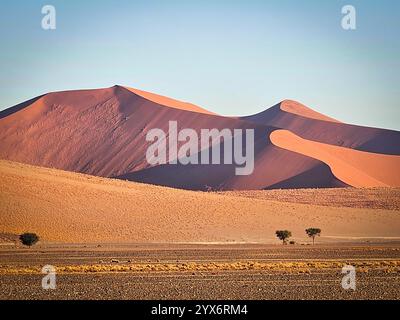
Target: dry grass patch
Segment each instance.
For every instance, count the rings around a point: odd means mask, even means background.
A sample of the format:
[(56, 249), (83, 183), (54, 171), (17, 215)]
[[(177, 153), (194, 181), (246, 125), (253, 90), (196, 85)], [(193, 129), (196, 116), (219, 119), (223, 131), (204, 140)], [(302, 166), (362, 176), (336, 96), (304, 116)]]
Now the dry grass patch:
[[(102, 273), (125, 272), (175, 272), (216, 271), (235, 271), (252, 270), (278, 272), (311, 273), (309, 272), (330, 269), (340, 269), (345, 265), (349, 264), (355, 267), (361, 272), (368, 272), (372, 269), (385, 271), (390, 273), (395, 272), (400, 272), (400, 260), (390, 260), (386, 261), (339, 261), (285, 262), (268, 262), (268, 263), (248, 261), (242, 262), (243, 261), (220, 263), (211, 262), (209, 263), (162, 263), (140, 264), (103, 264), (56, 266), (57, 273)], [(37, 266), (26, 267), (4, 266), (0, 266), (0, 274), (30, 274), (41, 273), (41, 267)]]

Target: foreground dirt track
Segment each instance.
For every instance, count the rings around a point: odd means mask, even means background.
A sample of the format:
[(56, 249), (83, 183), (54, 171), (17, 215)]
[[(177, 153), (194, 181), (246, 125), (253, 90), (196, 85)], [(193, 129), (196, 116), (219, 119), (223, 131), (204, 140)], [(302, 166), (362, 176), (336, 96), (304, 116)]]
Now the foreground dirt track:
[[(0, 299), (400, 299), (400, 248), (398, 243), (381, 243), (366, 245), (355, 244), (337, 245), (297, 246), (263, 245), (109, 245), (66, 245), (40, 246), (29, 249), (6, 247), (0, 248)], [(38, 270), (45, 264), (53, 264), (57, 270), (57, 289), (48, 291), (41, 289), (42, 276)], [(346, 291), (341, 286), (341, 266), (345, 264), (355, 265), (357, 273), (357, 286), (355, 291)], [(178, 270), (157, 271), (163, 266), (176, 266)], [(123, 269), (125, 266), (143, 266), (142, 270)], [(193, 266), (210, 265), (208, 269), (202, 270)], [(257, 265), (269, 265), (269, 268), (257, 269)], [(225, 270), (217, 267), (221, 265), (226, 265)], [(234, 267), (238, 265), (246, 266), (242, 268)]]
[[(37, 167), (0, 160), (0, 232), (18, 234), (29, 231), (39, 234), (43, 241), (71, 243), (140, 242), (260, 242), (279, 243), (275, 236), (275, 230), (287, 229), (292, 231), (294, 240), (301, 242), (310, 242), (303, 231), (309, 227), (320, 227), (323, 231), (323, 237), (318, 241), (347, 241), (357, 239), (400, 238), (400, 217), (398, 208), (387, 210), (391, 203), (396, 203), (398, 193), (389, 191), (383, 193), (387, 196), (382, 209), (355, 208), (335, 206), (334, 200), (330, 206), (290, 203), (262, 198), (249, 198), (232, 194), (222, 194), (188, 191), (122, 181)], [(367, 199), (369, 194), (359, 189), (358, 200)], [(340, 189), (332, 189), (332, 195), (340, 194)]]

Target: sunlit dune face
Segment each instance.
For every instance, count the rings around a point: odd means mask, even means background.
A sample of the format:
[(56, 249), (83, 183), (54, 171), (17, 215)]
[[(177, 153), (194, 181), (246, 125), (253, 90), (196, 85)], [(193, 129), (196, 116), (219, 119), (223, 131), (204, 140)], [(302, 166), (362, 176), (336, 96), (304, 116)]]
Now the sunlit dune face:
[[(329, 195), (330, 200), (327, 206), (281, 202), (279, 194), (272, 197), (268, 191), (262, 191), (262, 196), (256, 199), (244, 197), (233, 192), (226, 194), (182, 190), (98, 177), (0, 160), (0, 232), (17, 235), (27, 231), (32, 231), (38, 234), (43, 242), (80, 243), (129, 243), (216, 242), (220, 243), (235, 242), (247, 242), (276, 243), (275, 232), (278, 228), (288, 228), (297, 236), (305, 240), (304, 228), (314, 225), (318, 216), (318, 225), (323, 231), (326, 240), (348, 239), (355, 237), (400, 237), (400, 222), (398, 210), (344, 207), (337, 208)], [(381, 198), (389, 197), (396, 199), (397, 192), (391, 195), (390, 190), (381, 190)], [(342, 190), (333, 189), (330, 194), (337, 198), (345, 195)], [(355, 199), (365, 199), (366, 195), (363, 190), (358, 190)], [(292, 190), (288, 198), (293, 199), (297, 190)], [(317, 191), (313, 190), (313, 200)]]
[(281, 148), (305, 155), (324, 162), (330, 167), (332, 172), (337, 178), (351, 186), (358, 187), (365, 187), (400, 186), (400, 173), (398, 169), (400, 166), (400, 156), (389, 155), (367, 152), (326, 144), (304, 139), (287, 130), (276, 130), (271, 133), (270, 139), (273, 144)]
[(295, 101), (291, 100), (284, 100), (280, 105), (280, 109), (283, 111), (302, 116), (308, 118), (319, 120), (334, 122), (340, 123), (341, 122), (337, 120), (324, 115), (313, 110)]
[(127, 87), (123, 87), (130, 91), (146, 99), (158, 104), (173, 108), (189, 111), (207, 114), (216, 115), (215, 113), (211, 112), (191, 103), (184, 102), (163, 96), (156, 94), (136, 89)]

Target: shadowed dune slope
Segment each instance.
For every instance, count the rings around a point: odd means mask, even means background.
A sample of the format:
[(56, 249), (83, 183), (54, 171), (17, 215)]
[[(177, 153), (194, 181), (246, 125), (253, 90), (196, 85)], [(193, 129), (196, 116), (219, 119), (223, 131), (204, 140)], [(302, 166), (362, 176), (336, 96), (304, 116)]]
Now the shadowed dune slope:
[(174, 189), (92, 176), (33, 166), (0, 160), (0, 233), (17, 234), (28, 231), (38, 233), (42, 240), (72, 243), (117, 242), (266, 242), (279, 243), (275, 236), (275, 229), (291, 229), (296, 240), (307, 241), (304, 231), (306, 227), (317, 226), (323, 230), (323, 237), (318, 241), (339, 241), (353, 239), (357, 237), (400, 237), (400, 221), (399, 212), (394, 210), (343, 208), (277, 202), (264, 199), (249, 199), (245, 197)]
[(330, 167), (333, 173), (337, 178), (351, 186), (358, 187), (383, 187), (387, 186), (396, 187), (400, 187), (400, 156), (386, 155), (372, 153), (349, 149), (316, 142), (304, 139), (287, 130), (276, 130), (271, 133), (270, 139), (276, 146), (302, 154), (322, 161)]
[[(285, 188), (326, 187), (342, 187), (348, 185), (336, 179), (327, 165), (316, 159), (274, 146), (268, 138), (273, 130), (260, 127), (255, 129), (255, 159), (254, 170), (252, 174), (240, 176), (235, 174), (236, 165), (232, 164), (206, 165), (181, 164), (173, 165), (169, 164), (157, 166), (123, 175), (117, 178), (192, 190), (235, 190), (258, 189)], [(307, 173), (318, 169), (319, 175), (307, 174)], [(302, 179), (293, 180), (294, 177), (298, 177), (304, 175)], [(223, 144), (220, 149), (222, 157)]]

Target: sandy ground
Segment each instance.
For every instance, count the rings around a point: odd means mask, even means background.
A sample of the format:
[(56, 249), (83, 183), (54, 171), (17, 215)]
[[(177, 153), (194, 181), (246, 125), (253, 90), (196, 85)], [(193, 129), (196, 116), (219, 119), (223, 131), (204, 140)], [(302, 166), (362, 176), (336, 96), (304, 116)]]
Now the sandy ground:
[[(400, 299), (400, 243), (353, 244), (331, 244), (311, 246), (253, 245), (155, 245), (130, 244), (120, 245), (105, 244), (101, 245), (41, 245), (29, 249), (3, 246), (0, 250), (0, 299), (213, 299)], [(40, 273), (41, 266), (50, 264), (56, 267), (58, 273), (56, 277), (57, 288), (53, 290), (42, 290), (40, 281), (44, 275)], [(341, 267), (346, 264), (350, 264), (356, 267), (356, 290), (344, 290), (341, 285), (342, 278)], [(133, 269), (141, 265), (143, 269)], [(162, 265), (166, 268), (160, 272)], [(127, 265), (133, 268), (124, 269)], [(204, 265), (210, 266), (204, 269)]]
[[(319, 242), (334, 241), (390, 239), (400, 238), (400, 221), (399, 210), (381, 209), (336, 207), (334, 202), (329, 206), (320, 206), (312, 204), (297, 204), (257, 198), (180, 190), (122, 181), (37, 167), (0, 160), (0, 233), (19, 234), (23, 232), (35, 232), (46, 242), (82, 243), (99, 242), (157, 242), (213, 242), (232, 243), (244, 242), (279, 243), (274, 234), (276, 230), (287, 229), (292, 231), (294, 240), (298, 242), (310, 242), (304, 231), (307, 227), (319, 227), (323, 232)], [(393, 203), (392, 198), (397, 194), (388, 193), (388, 204)], [(332, 189), (332, 194), (339, 194), (342, 189)], [(359, 199), (364, 198), (364, 192), (360, 188)]]
[(290, 189), (268, 190), (227, 191), (220, 194), (235, 196), (239, 196), (257, 199), (293, 203), (307, 204), (320, 206), (337, 207), (361, 208), (368, 209), (384, 209), (400, 211), (400, 188), (348, 188), (332, 189), (329, 188), (325, 189)]

